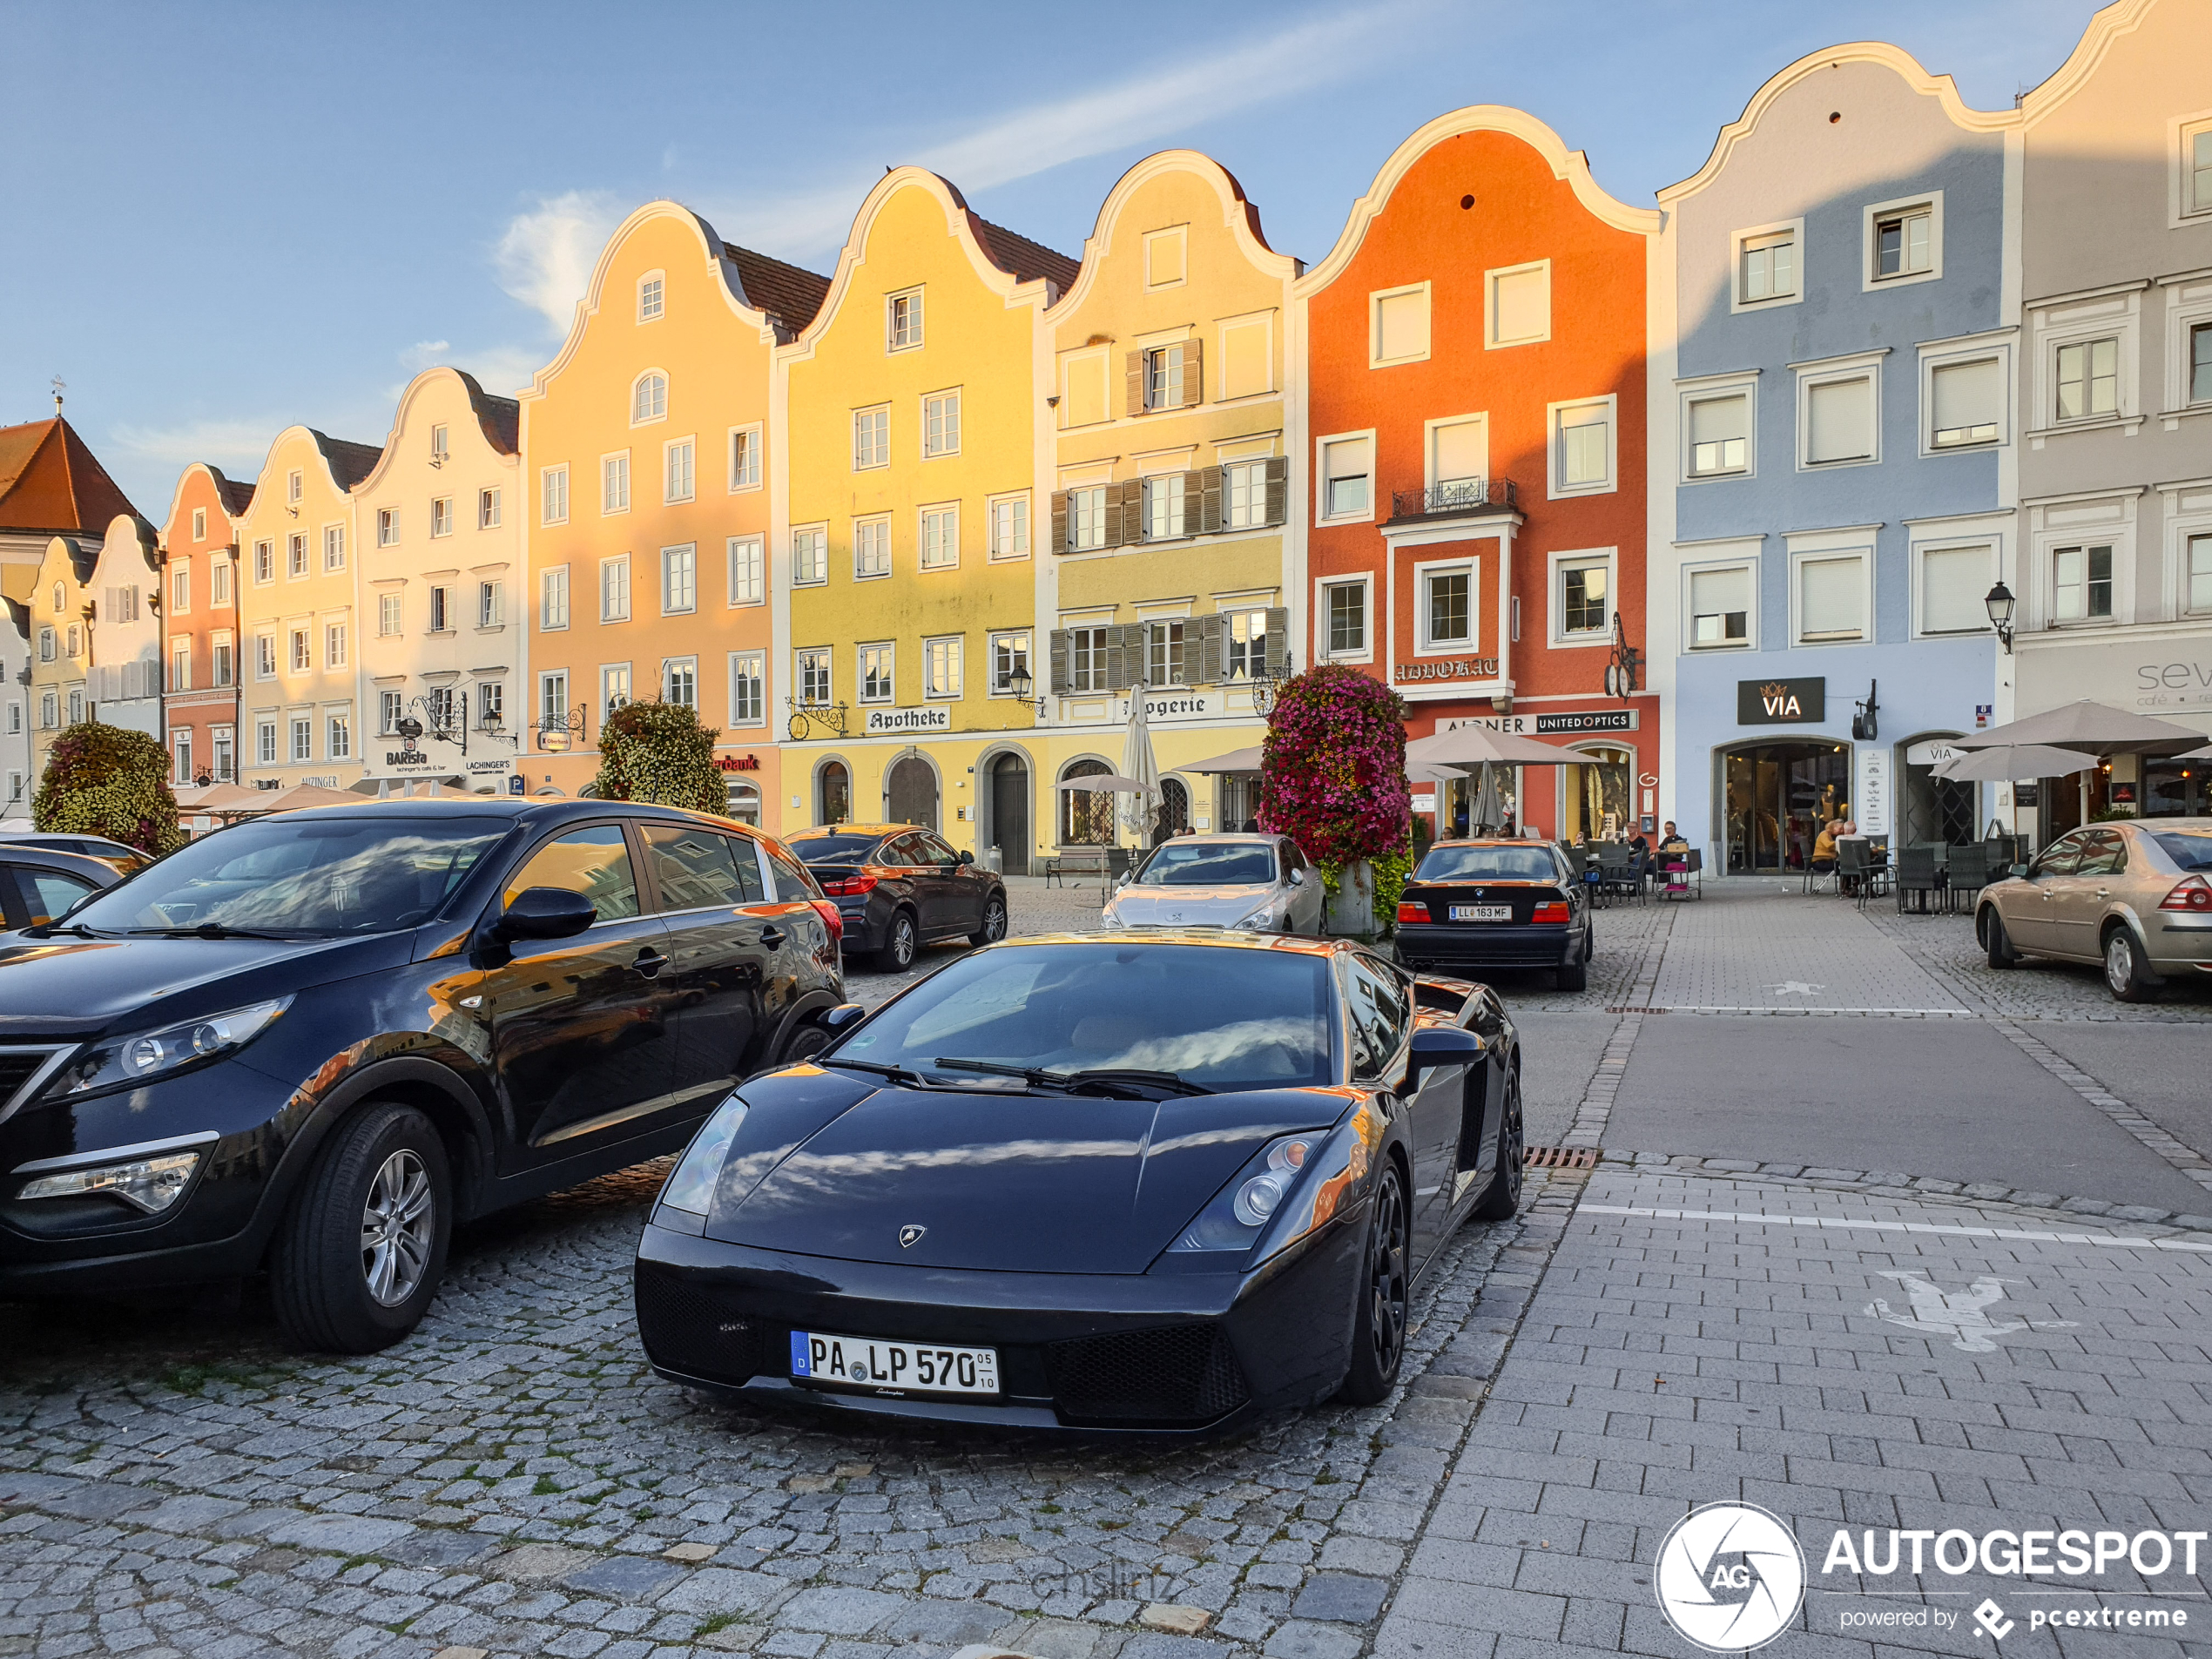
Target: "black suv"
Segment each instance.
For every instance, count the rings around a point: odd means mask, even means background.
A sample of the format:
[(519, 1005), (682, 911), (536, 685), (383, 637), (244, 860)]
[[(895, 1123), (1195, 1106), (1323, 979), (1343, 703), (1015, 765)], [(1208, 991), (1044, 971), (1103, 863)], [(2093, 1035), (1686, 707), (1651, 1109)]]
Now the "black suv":
[(868, 954), (880, 970), (901, 973), (912, 966), (919, 944), (957, 937), (981, 947), (1006, 936), (1008, 916), (1005, 886), (1001, 877), (975, 865), (972, 853), (955, 851), (934, 832), (912, 826), (839, 824), (798, 832), (789, 838), (790, 850), (806, 863), (841, 912), (845, 948), (849, 954)]
[(453, 1223), (678, 1149), (740, 1078), (824, 1046), (819, 1015), (842, 1001), (837, 910), (781, 843), (733, 822), (668, 808), (597, 801), (377, 801), (277, 814), (218, 832), (0, 948), (0, 1295), (88, 1293), (238, 1278), (267, 1267), (279, 1318), (308, 1347), (369, 1352), (411, 1331), (435, 1294)]

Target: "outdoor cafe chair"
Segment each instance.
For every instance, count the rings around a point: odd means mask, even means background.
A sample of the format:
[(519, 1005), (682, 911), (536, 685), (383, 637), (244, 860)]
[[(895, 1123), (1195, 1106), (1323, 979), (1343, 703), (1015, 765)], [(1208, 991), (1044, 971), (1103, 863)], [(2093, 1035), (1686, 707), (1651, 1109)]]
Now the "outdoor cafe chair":
[(1937, 866), (1935, 847), (1931, 845), (1905, 846), (1897, 851), (1894, 886), (1899, 914), (1905, 912), (1908, 897), (1912, 897), (1916, 914), (1928, 914), (1931, 895), (1940, 895), (1944, 890), (1944, 877)]
[(1972, 904), (1973, 895), (1989, 882), (1991, 873), (1990, 850), (1980, 843), (1952, 846), (1945, 873), (1945, 896), (1946, 907), (1955, 912), (1963, 903)]

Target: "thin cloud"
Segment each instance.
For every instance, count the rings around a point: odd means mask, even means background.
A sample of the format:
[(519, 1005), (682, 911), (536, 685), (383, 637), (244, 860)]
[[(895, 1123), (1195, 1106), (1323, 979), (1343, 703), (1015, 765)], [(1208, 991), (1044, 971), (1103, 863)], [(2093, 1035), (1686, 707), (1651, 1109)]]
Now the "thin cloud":
[(218, 466), (232, 475), (254, 476), (275, 435), (292, 422), (274, 417), (265, 419), (212, 418), (160, 427), (119, 424), (111, 431), (111, 441), (123, 453), (143, 462), (179, 469), (199, 461)]
[(540, 199), (535, 207), (510, 219), (494, 251), (494, 266), (501, 287), (510, 295), (543, 315), (557, 334), (566, 333), (606, 238), (624, 216), (624, 208), (610, 191), (570, 191)]

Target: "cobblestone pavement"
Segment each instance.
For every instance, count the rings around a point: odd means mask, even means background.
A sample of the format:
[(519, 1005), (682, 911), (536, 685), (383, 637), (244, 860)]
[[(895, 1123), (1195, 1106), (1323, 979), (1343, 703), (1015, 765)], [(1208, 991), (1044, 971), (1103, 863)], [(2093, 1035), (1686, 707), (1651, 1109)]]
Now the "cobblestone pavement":
[(1579, 1177), (1534, 1181), (1519, 1221), (1465, 1229), (1426, 1286), (1402, 1388), (1382, 1406), (1285, 1413), (1214, 1445), (1103, 1444), (852, 1423), (712, 1403), (651, 1376), (638, 1352), (628, 1298), (628, 1261), (661, 1166), (646, 1166), (469, 1230), (423, 1330), (385, 1355), (334, 1362), (286, 1354), (261, 1310), (143, 1315), (7, 1306), (8, 1356), (0, 1361), (0, 1654), (428, 1656), (448, 1648), (618, 1659), (738, 1650), (817, 1659), (941, 1655), (987, 1638), (1056, 1659), (1188, 1659), (1261, 1649), (1290, 1659), (1334, 1659), (1362, 1649), (1561, 1228)]
[(2212, 1239), (2157, 1227), (2084, 1225), (2082, 1217), (1892, 1188), (1824, 1186), (1769, 1174), (1676, 1170), (1658, 1160), (1599, 1167), (1396, 1590), (1375, 1651), (1393, 1659), (1510, 1659), (1596, 1651), (1683, 1656), (1695, 1651), (1663, 1624), (1650, 1584), (1660, 1540), (1690, 1505), (1730, 1501), (1764, 1506), (1794, 1527), (1806, 1557), (1808, 1595), (1777, 1656), (1991, 1652), (1971, 1614), (1986, 1597), (2010, 1620), (2004, 1652), (2112, 1652), (2107, 1630), (2033, 1629), (2033, 1611), (2184, 1618), (2186, 1625), (2120, 1629), (2127, 1656), (2203, 1652), (2212, 1608), (2177, 1540), (2165, 1571), (2154, 1542), (2082, 1574), (2043, 1577), (2004, 1575), (2002, 1548), (1962, 1568), (1956, 1541), (1913, 1575), (1914, 1543), (1889, 1574), (1822, 1569), (1844, 1528), (1859, 1564), (1879, 1563), (1891, 1529), (1984, 1536), (2074, 1529), (2134, 1548), (2144, 1532), (2202, 1536), (2212, 1481)]

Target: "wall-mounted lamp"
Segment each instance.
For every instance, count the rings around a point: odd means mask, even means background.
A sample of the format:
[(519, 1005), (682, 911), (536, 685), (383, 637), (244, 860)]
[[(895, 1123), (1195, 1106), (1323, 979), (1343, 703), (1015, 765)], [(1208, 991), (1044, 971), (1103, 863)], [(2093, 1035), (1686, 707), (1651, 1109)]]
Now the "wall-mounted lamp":
[(2012, 654), (2013, 634), (2013, 621), (2016, 605), (2015, 597), (2000, 579), (1986, 596), (1985, 605), (1988, 617), (2007, 655)]

